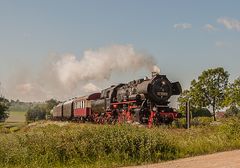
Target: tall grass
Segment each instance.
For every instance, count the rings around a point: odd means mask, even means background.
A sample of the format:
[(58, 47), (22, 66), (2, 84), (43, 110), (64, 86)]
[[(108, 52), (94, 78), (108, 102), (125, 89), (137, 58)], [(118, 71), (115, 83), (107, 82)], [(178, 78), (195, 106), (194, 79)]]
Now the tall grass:
[(197, 127), (195, 126), (189, 130), (181, 131), (183, 132), (177, 132), (176, 134), (176, 131), (171, 133), (171, 136), (177, 138), (178, 140), (178, 145), (180, 148), (180, 157), (184, 157), (193, 156), (197, 155), (210, 153), (235, 149), (240, 149), (240, 120), (236, 118), (234, 118), (226, 121), (222, 121), (222, 123), (220, 124), (209, 124), (207, 125), (203, 124), (203, 126)]
[(27, 132), (19, 132), (14, 134), (10, 134), (0, 137), (0, 162), (2, 166), (13, 165), (36, 165), (41, 167), (58, 166), (68, 164), (73, 165), (81, 163), (83, 165), (93, 165), (99, 162), (112, 162), (118, 165), (125, 165), (131, 163), (154, 162), (162, 160), (167, 160), (176, 158), (179, 149), (176, 144), (169, 139), (167, 135), (161, 132), (130, 126), (111, 126), (81, 125), (72, 124), (62, 127), (53, 124), (43, 128), (41, 127), (25, 130)]
[(175, 159), (177, 158), (191, 156), (219, 151), (234, 149), (240, 148), (240, 122), (236, 118), (220, 125), (212, 125), (204, 126), (200, 128), (196, 127), (190, 130), (166, 128), (156, 128), (150, 129), (127, 125), (120, 125), (110, 126), (106, 125), (78, 124), (68, 124), (61, 126), (50, 124), (42, 127), (42, 125), (31, 127), (26, 127), (17, 133), (1, 134), (0, 139), (0, 167), (113, 167), (137, 164), (149, 163)]

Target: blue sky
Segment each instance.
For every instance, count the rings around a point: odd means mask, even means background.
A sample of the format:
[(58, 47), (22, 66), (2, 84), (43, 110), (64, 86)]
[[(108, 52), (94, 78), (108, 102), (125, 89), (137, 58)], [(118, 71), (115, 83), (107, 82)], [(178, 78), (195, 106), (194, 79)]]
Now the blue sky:
[[(131, 45), (137, 50), (142, 51), (151, 55), (155, 58), (157, 64), (160, 68), (162, 74), (166, 74), (172, 80), (179, 80), (182, 84), (184, 89), (188, 88), (192, 79), (197, 77), (203, 70), (220, 66), (224, 67), (231, 75), (231, 81), (239, 76), (240, 48), (240, 1), (226, 0), (204, 0), (200, 1), (188, 0), (96, 0), (73, 0), (69, 1), (65, 0), (50, 0), (35, 1), (29, 0), (7, 1), (1, 0), (0, 5), (0, 81), (7, 91), (8, 80), (18, 68), (27, 66), (33, 72), (41, 68), (42, 64), (51, 53), (58, 54), (72, 53), (80, 59), (85, 50), (91, 49), (96, 50), (100, 48), (117, 44), (122, 45)], [(124, 75), (119, 78), (113, 76), (112, 81), (125, 81), (142, 76), (147, 76), (146, 71), (140, 71), (136, 74), (132, 74), (132, 76)]]

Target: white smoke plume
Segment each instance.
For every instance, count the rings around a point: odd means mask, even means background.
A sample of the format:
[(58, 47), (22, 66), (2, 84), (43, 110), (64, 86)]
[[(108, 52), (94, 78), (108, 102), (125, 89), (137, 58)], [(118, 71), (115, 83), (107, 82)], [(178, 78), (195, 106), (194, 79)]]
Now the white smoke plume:
[(85, 92), (89, 93), (100, 92), (101, 89), (92, 83), (89, 83), (85, 85), (84, 84), (83, 88), (85, 91)]
[(81, 59), (77, 59), (75, 55), (67, 55), (63, 56), (60, 60), (56, 62), (55, 67), (60, 80), (63, 84), (71, 88), (76, 86), (79, 81), (100, 80), (107, 80), (110, 78), (113, 71), (117, 72), (121, 72), (136, 71), (141, 69), (146, 68), (151, 71), (152, 67), (155, 66), (153, 58), (149, 56), (148, 57), (139, 52), (136, 52), (131, 45), (115, 45), (110, 47), (105, 48), (101, 48), (95, 51), (93, 50), (89, 50), (85, 51), (83, 56)]
[(111, 78), (112, 74), (124, 73), (128, 76), (128, 72), (136, 72), (144, 69), (150, 72), (155, 72), (159, 73), (160, 69), (156, 65), (154, 58), (150, 56), (137, 51), (130, 45), (115, 45), (99, 49), (97, 50), (86, 50), (81, 58), (71, 54), (67, 54), (62, 56), (52, 57), (48, 59), (46, 64), (42, 66), (38, 74), (29, 74), (30, 70), (26, 73), (21, 73), (21, 71), (13, 77), (13, 79), (9, 81), (8, 94), (10, 97), (27, 101), (45, 100), (50, 98), (54, 98), (62, 100), (75, 96), (100, 91), (100, 86), (102, 82), (107, 81)]
[(156, 72), (156, 73), (160, 74), (160, 69), (157, 65), (153, 65), (152, 68), (152, 72)]

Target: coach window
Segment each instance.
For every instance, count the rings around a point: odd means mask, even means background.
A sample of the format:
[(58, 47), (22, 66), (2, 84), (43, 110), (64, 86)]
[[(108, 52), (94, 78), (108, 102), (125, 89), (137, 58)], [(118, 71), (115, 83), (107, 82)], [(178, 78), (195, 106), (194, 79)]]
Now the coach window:
[(84, 107), (84, 100), (83, 102), (83, 109)]
[(90, 109), (91, 105), (91, 101), (87, 101), (87, 107), (89, 107)]

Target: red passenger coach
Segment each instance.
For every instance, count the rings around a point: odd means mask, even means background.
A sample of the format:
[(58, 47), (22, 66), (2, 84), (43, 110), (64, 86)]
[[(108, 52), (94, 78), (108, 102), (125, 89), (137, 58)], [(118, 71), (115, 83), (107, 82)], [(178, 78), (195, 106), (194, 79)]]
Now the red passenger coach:
[(91, 110), (91, 103), (88, 99), (87, 101), (87, 97), (79, 97), (81, 98), (77, 98), (74, 102), (74, 117), (85, 117), (89, 115)]
[(74, 100), (73, 107), (73, 115), (75, 119), (80, 120), (84, 120), (88, 119), (89, 116), (91, 116), (91, 101), (94, 100), (99, 99), (101, 94), (99, 93), (95, 93), (88, 96), (80, 97), (78, 97), (78, 98)]
[(62, 115), (63, 108), (63, 104), (61, 103), (59, 104), (53, 108), (53, 118), (57, 120), (61, 120), (63, 116)]

